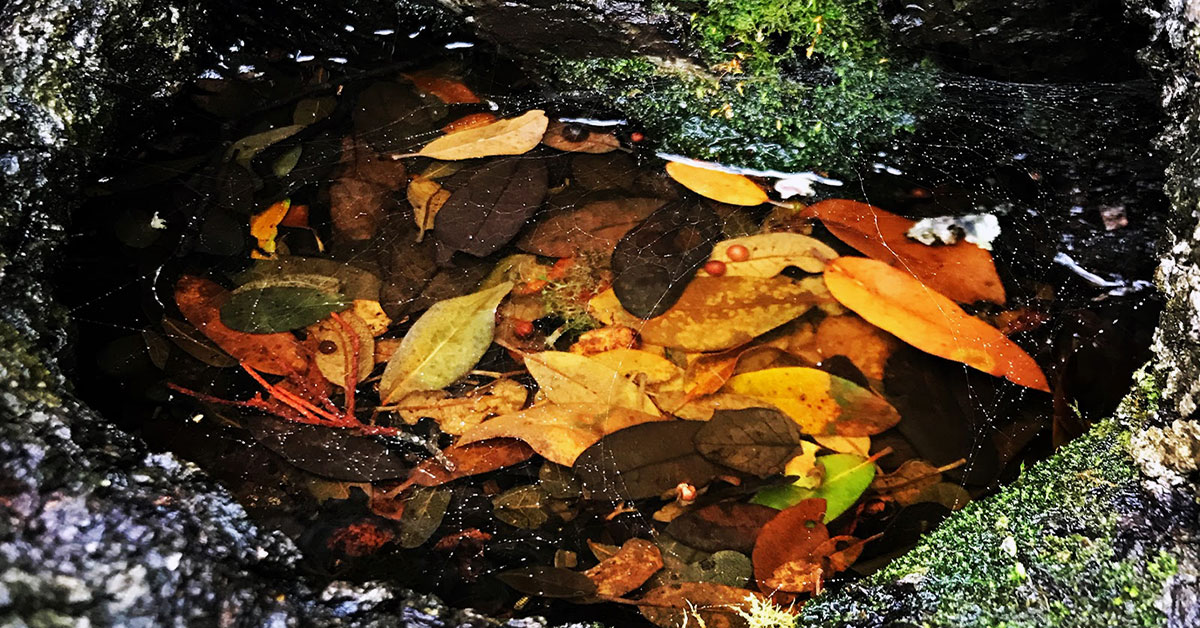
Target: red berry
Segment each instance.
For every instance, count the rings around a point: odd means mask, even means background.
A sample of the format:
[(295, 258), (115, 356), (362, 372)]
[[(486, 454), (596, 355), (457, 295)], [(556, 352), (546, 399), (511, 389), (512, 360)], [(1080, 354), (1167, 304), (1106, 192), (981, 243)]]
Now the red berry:
[(747, 260), (750, 256), (748, 248), (743, 245), (736, 244), (729, 247), (726, 251), (727, 256), (731, 261), (740, 262)]
[(635, 143), (643, 141), (646, 137), (640, 132), (632, 132), (630, 136), (631, 141)]
[(705, 264), (703, 268), (706, 273), (713, 276), (720, 276), (726, 274), (726, 265), (724, 262), (717, 260), (711, 260)]
[(535, 330), (534, 326), (531, 321), (521, 319), (514, 322), (514, 331), (518, 337), (525, 338), (533, 334)]

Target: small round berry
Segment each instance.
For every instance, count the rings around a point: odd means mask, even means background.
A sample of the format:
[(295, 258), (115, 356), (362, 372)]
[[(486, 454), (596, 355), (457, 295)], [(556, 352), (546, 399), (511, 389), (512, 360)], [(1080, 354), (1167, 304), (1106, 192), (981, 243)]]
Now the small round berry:
[(590, 135), (590, 130), (579, 124), (569, 124), (562, 128), (561, 134), (564, 140), (571, 142), (579, 142), (587, 139)]
[(530, 336), (534, 333), (535, 328), (532, 322), (527, 320), (517, 320), (514, 325), (514, 331), (518, 337), (525, 338)]
[(318, 351), (323, 354), (327, 355), (335, 353), (337, 351), (337, 347), (336, 343), (330, 340), (322, 340), (318, 345)]
[(705, 264), (703, 268), (706, 273), (712, 276), (721, 276), (725, 274), (727, 268), (724, 262), (717, 260), (711, 260)]
[(731, 261), (740, 262), (747, 260), (750, 256), (748, 248), (743, 245), (736, 244), (729, 247), (726, 251), (727, 256)]
[(635, 143), (643, 141), (645, 138), (644, 134), (640, 132), (634, 132), (630, 134), (630, 140)]

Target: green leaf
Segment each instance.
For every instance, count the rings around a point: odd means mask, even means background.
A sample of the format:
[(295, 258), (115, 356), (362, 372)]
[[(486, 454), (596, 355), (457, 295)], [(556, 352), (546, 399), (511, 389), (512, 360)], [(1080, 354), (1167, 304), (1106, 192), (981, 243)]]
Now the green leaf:
[(699, 452), (713, 462), (763, 478), (782, 472), (790, 459), (796, 454), (802, 442), (800, 428), (792, 419), (777, 410), (768, 408), (750, 408), (739, 410), (717, 410), (708, 422), (695, 434), (695, 444)]
[(767, 488), (759, 491), (751, 501), (755, 503), (781, 509), (793, 506), (806, 499), (815, 498), (825, 499), (827, 507), (823, 522), (828, 523), (851, 507), (869, 486), (875, 477), (876, 465), (865, 457), (853, 454), (831, 454), (818, 457), (817, 461), (825, 470), (824, 480), (817, 489), (804, 488), (794, 485)]
[(412, 326), (387, 364), (380, 383), (380, 390), (384, 405), (395, 403), (410, 392), (441, 389), (459, 379), (472, 369), (492, 342), (495, 326), (495, 314), (497, 307), (514, 285), (510, 282), (505, 282), (493, 288), (433, 304)]
[(220, 308), (220, 318), (225, 325), (237, 331), (260, 334), (282, 332), (300, 328), (313, 324), (327, 317), (331, 313), (346, 309), (351, 303), (341, 295), (309, 287), (287, 286), (273, 286), (242, 291), (233, 293), (228, 301)]
[(401, 518), (400, 544), (403, 548), (410, 549), (418, 547), (427, 541), (441, 524), (452, 495), (450, 490), (443, 488), (420, 488), (415, 490), (405, 505)]
[(494, 514), (496, 518), (515, 527), (526, 529), (536, 529), (548, 521), (549, 517), (544, 507), (548, 497), (544, 490), (537, 486), (527, 485), (513, 488), (497, 496), (493, 500)]

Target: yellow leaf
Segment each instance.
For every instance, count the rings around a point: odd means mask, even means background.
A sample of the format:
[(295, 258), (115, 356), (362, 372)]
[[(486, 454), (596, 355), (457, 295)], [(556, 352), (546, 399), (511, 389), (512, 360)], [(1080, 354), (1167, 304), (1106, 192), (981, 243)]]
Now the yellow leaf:
[(250, 233), (256, 239), (258, 250), (252, 251), (251, 257), (255, 259), (269, 259), (273, 257), (276, 251), (276, 239), (278, 232), (278, 226), (287, 214), (291, 206), (290, 199), (284, 199), (273, 204), (265, 210), (252, 216), (250, 220)]
[(527, 400), (528, 390), (519, 383), (510, 379), (500, 379), (485, 388), (474, 391), (462, 397), (453, 397), (445, 391), (420, 391), (408, 394), (396, 405), (396, 410), (407, 423), (412, 424), (425, 417), (435, 420), (442, 432), (454, 435), (461, 435), (491, 416), (508, 414), (519, 411)]
[(378, 300), (360, 299), (354, 299), (352, 306), (352, 311), (367, 327), (373, 337), (378, 336), (386, 332), (392, 321), (383, 310), (381, 305)]
[[(348, 363), (351, 352), (351, 338), (337, 321), (329, 317), (310, 327), (309, 332), (315, 339), (319, 346), (326, 341), (332, 342), (336, 350), (326, 354), (318, 348), (314, 355), (314, 360), (323, 377), (335, 386), (346, 386)], [(369, 376), (374, 367), (374, 337), (366, 323), (352, 312), (345, 312), (340, 316), (351, 328), (358, 340), (358, 364), (357, 381), (361, 381)]]
[(895, 425), (901, 419), (896, 410), (884, 399), (849, 381), (816, 369), (804, 367), (784, 367), (739, 374), (729, 379), (723, 390), (760, 399), (776, 407), (793, 419), (805, 434), (818, 435), (862, 436), (879, 433)]
[(631, 349), (615, 349), (592, 355), (591, 358), (615, 370), (623, 376), (635, 381), (639, 375), (644, 376), (644, 384), (651, 385), (664, 383), (682, 375), (683, 371), (672, 362), (660, 356), (643, 351)]
[(965, 312), (951, 300), (914, 278), (908, 273), (876, 260), (853, 257), (843, 257), (831, 263), (823, 274), (829, 289), (837, 300), (873, 325), (879, 327), (918, 349), (950, 360), (957, 361), (992, 375), (1005, 378), (1017, 384), (1048, 392), (1049, 388), (1041, 368), (1026, 352), (995, 328)]
[(541, 141), (549, 122), (544, 112), (540, 110), (532, 110), (516, 118), (504, 119), (484, 126), (464, 130), (446, 135), (434, 140), (421, 149), (417, 155), (442, 160), (458, 160), (501, 155), (517, 155), (525, 153), (536, 147)]
[(678, 183), (702, 196), (721, 202), (735, 205), (754, 206), (767, 202), (768, 198), (766, 192), (747, 177), (718, 170), (704, 168), (679, 162), (667, 162), (666, 173)]
[[(730, 239), (715, 244), (710, 260), (720, 261), (726, 264), (725, 276), (772, 277), (791, 265), (809, 273), (821, 273), (829, 261), (839, 256), (834, 249), (814, 238), (792, 233), (767, 233)], [(729, 248), (743, 246), (748, 256), (737, 260), (730, 257)]]
[(563, 404), (545, 403), (517, 412), (493, 418), (470, 429), (460, 438), (458, 445), (496, 438), (516, 438), (525, 442), (540, 455), (554, 463), (571, 467), (582, 452), (606, 435), (631, 426), (648, 422), (669, 420), (665, 417), (601, 403), (567, 403)]
[(690, 351), (720, 351), (740, 345), (802, 315), (814, 306), (832, 301), (820, 277), (810, 277), (797, 281), (780, 276), (776, 277), (698, 277), (693, 279), (675, 304), (662, 315), (643, 321), (622, 310), (611, 290), (592, 299), (588, 308), (598, 320), (629, 326), (638, 331), (645, 343)]
[[(788, 462), (784, 470), (784, 475), (799, 478), (791, 484), (801, 488), (814, 489), (821, 484), (824, 468), (818, 465), (816, 455), (820, 448), (816, 445), (806, 441), (801, 441), (801, 453), (797, 455)], [(818, 443), (822, 442), (822, 438), (842, 438), (840, 437), (820, 437), (816, 439)]]
[(436, 215), (451, 195), (450, 191), (445, 189), (435, 181), (419, 175), (411, 181), (407, 188), (407, 199), (412, 209), (418, 231), (417, 242), (421, 242), (426, 232), (433, 228)]
[(689, 398), (683, 391), (667, 391), (656, 394), (655, 400), (663, 410), (682, 419), (696, 421), (709, 421), (716, 410), (738, 410), (751, 408), (772, 407), (771, 404), (755, 397), (725, 392), (721, 392), (696, 398)]
[(411, 327), (399, 347), (390, 358), (380, 381), (380, 393), (383, 405), (391, 405), (413, 391), (441, 389), (457, 380), (471, 370), (492, 343), (495, 325), (495, 312), (500, 303), (512, 288), (511, 282), (505, 282), (493, 288), (436, 303), (425, 312)]
[(525, 365), (538, 384), (546, 399), (554, 403), (589, 403), (626, 408), (657, 416), (659, 411), (645, 393), (635, 384), (626, 379), (616, 370), (594, 359), (566, 352), (548, 351), (525, 356)]
[(814, 435), (813, 438), (818, 444), (825, 448), (838, 453), (846, 453), (859, 455), (865, 457), (870, 456), (870, 448), (871, 442), (869, 436), (856, 437), (821, 435)]

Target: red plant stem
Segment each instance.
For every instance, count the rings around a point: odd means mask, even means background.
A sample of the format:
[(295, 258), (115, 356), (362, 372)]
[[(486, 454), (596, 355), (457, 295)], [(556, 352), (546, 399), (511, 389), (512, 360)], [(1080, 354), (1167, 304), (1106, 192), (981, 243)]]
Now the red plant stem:
[(309, 418), (317, 420), (313, 415), (317, 415), (326, 420), (335, 423), (339, 422), (341, 418), (315, 406), (309, 402), (277, 386), (270, 384), (253, 368), (243, 362), (242, 366), (269, 395), (275, 398)]
[(218, 404), (261, 409), (251, 402), (224, 399), (196, 391), (168, 382), (167, 387), (172, 390), (206, 402), (214, 403)]
[(355, 417), (356, 389), (358, 382), (358, 365), (361, 347), (358, 335), (350, 324), (345, 321), (338, 313), (334, 312), (330, 316), (340, 325), (344, 338), (350, 346), (350, 353), (346, 356), (345, 397), (345, 407), (344, 416), (348, 417), (358, 423)]

